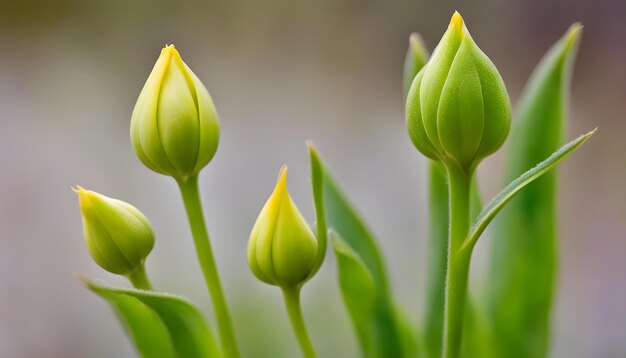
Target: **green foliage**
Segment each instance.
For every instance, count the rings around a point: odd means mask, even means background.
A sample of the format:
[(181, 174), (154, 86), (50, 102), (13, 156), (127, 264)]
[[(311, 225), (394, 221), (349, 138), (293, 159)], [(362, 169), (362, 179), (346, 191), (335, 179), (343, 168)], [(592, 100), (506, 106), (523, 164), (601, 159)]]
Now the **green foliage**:
[[(502, 211), (495, 223), (487, 304), (496, 335), (495, 343), (501, 355), (505, 353), (513, 357), (543, 357), (547, 355), (549, 344), (549, 328), (550, 314), (556, 282), (557, 252), (557, 172), (552, 172), (531, 184)], [(510, 140), (506, 164), (505, 180), (511, 180), (558, 148), (563, 141), (567, 109), (569, 85), (574, 60), (581, 32), (581, 26), (575, 23), (563, 38), (552, 47), (534, 71), (520, 102)]]
[[(333, 235), (332, 244), (339, 260), (338, 275), (343, 298), (358, 334), (363, 354), (368, 357), (377, 357), (390, 356), (397, 357), (412, 356), (410, 347), (412, 339), (406, 338), (411, 334), (405, 326), (399, 322), (396, 309), (391, 297), (389, 284), (381, 252), (372, 234), (349, 202), (324, 165), (313, 165), (313, 178), (323, 178), (324, 206), (329, 227), (337, 233)], [(370, 279), (374, 287), (371, 307), (367, 303), (359, 302), (365, 298), (359, 295), (362, 291), (371, 290), (368, 283)], [(312, 160), (321, 162), (318, 155), (313, 151)], [(366, 312), (370, 313), (365, 316), (361, 316)]]
[[(554, 45), (535, 70), (522, 97), (511, 136), (505, 179), (510, 183), (483, 208), (475, 173), (478, 162), (501, 146), (509, 130), (510, 114), (508, 95), (495, 66), (475, 44), (459, 14), (455, 13), (431, 60), (418, 34), (411, 35), (404, 70), (403, 84), (407, 103), (407, 129), (414, 144), (428, 159), (430, 227), (424, 319), (419, 335), (393, 298), (383, 256), (375, 238), (325, 166), (312, 144), (308, 144), (316, 219), (315, 236), (288, 196), (284, 171), (252, 230), (248, 256), (253, 273), (263, 281), (281, 286), (290, 320), (305, 357), (317, 356), (307, 332), (300, 302), (300, 291), (305, 282), (312, 278), (322, 265), (330, 236), (337, 263), (337, 275), (344, 304), (352, 321), (364, 357), (543, 357), (548, 354), (550, 313), (555, 287), (557, 231), (557, 177), (551, 170), (593, 135), (594, 130), (562, 146), (566, 116), (567, 94), (581, 27), (574, 24), (565, 36)], [(238, 357), (238, 349), (209, 240), (198, 189), (198, 172), (212, 159), (218, 144), (218, 125), (213, 104), (205, 88), (184, 63), (172, 45), (167, 47), (159, 59), (132, 113), (131, 138), (138, 156), (150, 169), (173, 176), (179, 183), (199, 261), (213, 302), (221, 343), (221, 348), (200, 312), (189, 302), (177, 296), (152, 291), (102, 286), (81, 278), (88, 288), (109, 302), (119, 316), (141, 357)], [(469, 272), (473, 248), (489, 224), (502, 211), (496, 222), (487, 290), (468, 298)], [(133, 265), (114, 270), (102, 263), (123, 258), (112, 249), (93, 258), (107, 270), (127, 276), (136, 288), (151, 288), (142, 264), (150, 250), (136, 257)], [(94, 232), (103, 233), (119, 228), (119, 220), (102, 220), (97, 228), (85, 232), (89, 246)], [(83, 189), (79, 190), (83, 215), (93, 208)], [(142, 214), (138, 223), (148, 225)], [(137, 229), (133, 223), (124, 233)], [(165, 110), (154, 110), (163, 103)]]
[(423, 328), (424, 349), (427, 357), (437, 357), (441, 356), (444, 311), (445, 289), (445, 283), (448, 249), (448, 225), (449, 219), (448, 210), (448, 199), (447, 176), (445, 169), (441, 163), (431, 160), (428, 167), (429, 178), (429, 217), (430, 229), (428, 245), (426, 289), (426, 295)]
[(132, 289), (109, 287), (98, 285), (84, 278), (80, 279), (91, 290), (109, 302), (120, 318), (131, 338), (139, 354), (144, 357), (221, 357), (215, 338), (201, 314), (190, 302), (178, 296), (162, 293)]
[(374, 312), (375, 282), (370, 272), (359, 256), (345, 241), (339, 234), (333, 232), (331, 235), (331, 241), (337, 261), (338, 269), (338, 278), (341, 289), (342, 296), (348, 311), (352, 319), (364, 355), (369, 356), (374, 356), (375, 349), (373, 345), (372, 331), (369, 327)]
[(581, 136), (565, 145), (545, 160), (523, 174), (509, 184), (487, 204), (473, 225), (462, 249), (471, 249), (487, 226), (499, 211), (521, 190), (534, 181), (550, 171), (557, 164), (571, 154), (595, 133), (595, 130)]

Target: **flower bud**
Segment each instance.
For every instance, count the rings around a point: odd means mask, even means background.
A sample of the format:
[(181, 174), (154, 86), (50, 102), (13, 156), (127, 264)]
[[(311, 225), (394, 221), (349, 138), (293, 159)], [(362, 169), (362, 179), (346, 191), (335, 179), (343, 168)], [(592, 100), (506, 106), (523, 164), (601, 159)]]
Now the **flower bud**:
[(145, 259), (151, 251), (154, 245), (154, 234), (150, 224), (145, 216), (138, 210), (128, 203), (105, 196), (78, 186), (74, 191), (78, 194), (83, 224), (84, 235), (87, 248), (94, 261), (104, 269), (114, 274), (127, 275), (142, 265)]
[(132, 114), (130, 133), (131, 141), (137, 155), (144, 165), (156, 172), (171, 176), (178, 180), (185, 180), (190, 176), (197, 174), (213, 157), (217, 149), (219, 138), (219, 125), (215, 107), (207, 89), (183, 61), (172, 44), (163, 49), (139, 96)]
[(306, 281), (314, 268), (318, 250), (317, 241), (311, 230), (292, 200), (287, 190), (286, 183), (287, 167), (285, 166), (281, 169), (275, 189), (261, 211), (253, 227), (248, 244), (247, 256), (249, 265), (255, 276), (266, 283), (282, 287), (296, 287)]
[(407, 128), (411, 139), (418, 150), (431, 159), (440, 160), (447, 164), (455, 163), (467, 171), (473, 170), (483, 158), (499, 149), (509, 133), (511, 112), (509, 99), (504, 83), (495, 66), (476, 44), (469, 33), (460, 14), (455, 12), (448, 28), (429, 61), (415, 78), (408, 95), (406, 108), (407, 114)]

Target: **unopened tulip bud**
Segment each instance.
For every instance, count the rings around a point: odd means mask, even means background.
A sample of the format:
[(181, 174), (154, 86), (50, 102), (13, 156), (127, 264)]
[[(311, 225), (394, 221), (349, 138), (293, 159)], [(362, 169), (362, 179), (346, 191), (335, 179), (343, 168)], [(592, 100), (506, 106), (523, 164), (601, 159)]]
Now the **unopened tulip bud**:
[(447, 164), (457, 164), (466, 171), (472, 171), (481, 160), (501, 147), (509, 133), (511, 113), (510, 103), (504, 83), (495, 66), (476, 44), (469, 33), (460, 14), (454, 13), (449, 26), (429, 61), (416, 77), (411, 87), (407, 100), (407, 126), (410, 137), (417, 149), (429, 158), (442, 161)]
[(315, 268), (315, 263), (318, 253), (318, 246), (316, 238), (289, 195), (286, 184), (287, 169), (285, 165), (280, 172), (278, 181), (273, 192), (260, 213), (253, 227), (249, 240), (247, 253), (249, 266), (256, 277), (267, 283), (285, 288), (297, 287), (306, 281)]
[(183, 61), (174, 46), (170, 45), (163, 49), (139, 96), (132, 114), (131, 125), (131, 141), (137, 155), (144, 165), (156, 172), (170, 176), (183, 181), (199, 172), (213, 157), (217, 149), (219, 138), (219, 125), (215, 107), (207, 89)]
[(150, 224), (145, 216), (133, 206), (125, 202), (105, 196), (79, 187), (74, 190), (78, 195), (83, 224), (84, 236), (88, 251), (96, 263), (109, 272), (121, 275), (132, 275), (133, 271), (139, 268), (143, 269), (143, 262), (154, 247), (154, 234)]

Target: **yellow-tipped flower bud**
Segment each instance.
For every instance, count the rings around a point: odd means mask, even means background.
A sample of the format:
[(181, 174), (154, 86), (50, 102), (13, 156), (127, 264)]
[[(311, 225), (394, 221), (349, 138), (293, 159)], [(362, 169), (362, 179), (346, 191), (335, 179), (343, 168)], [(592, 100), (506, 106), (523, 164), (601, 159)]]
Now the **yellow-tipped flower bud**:
[(495, 66), (476, 44), (469, 33), (460, 14), (455, 12), (448, 28), (429, 61), (414, 79), (407, 100), (407, 126), (410, 138), (418, 150), (429, 158), (459, 165), (467, 171), (473, 170), (481, 160), (501, 147), (509, 133), (511, 113), (510, 101), (503, 81)]
[(219, 122), (213, 102), (207, 89), (183, 61), (174, 46), (170, 45), (163, 49), (139, 96), (132, 114), (130, 133), (132, 144), (139, 159), (149, 168), (159, 173), (171, 176), (178, 180), (186, 180), (189, 176), (197, 174), (213, 157), (217, 149), (219, 138)]
[(314, 268), (318, 250), (317, 240), (288, 193), (286, 183), (287, 167), (285, 166), (281, 169), (275, 189), (261, 211), (255, 223), (250, 236), (247, 253), (249, 266), (256, 277), (267, 283), (281, 287), (297, 287), (308, 279)]
[(150, 224), (145, 216), (137, 209), (128, 203), (105, 196), (79, 187), (73, 190), (79, 195), (79, 201), (82, 217), (85, 242), (88, 250), (94, 261), (104, 269), (112, 273), (122, 275), (128, 275), (141, 266), (146, 258), (153, 248), (154, 244), (154, 234)]

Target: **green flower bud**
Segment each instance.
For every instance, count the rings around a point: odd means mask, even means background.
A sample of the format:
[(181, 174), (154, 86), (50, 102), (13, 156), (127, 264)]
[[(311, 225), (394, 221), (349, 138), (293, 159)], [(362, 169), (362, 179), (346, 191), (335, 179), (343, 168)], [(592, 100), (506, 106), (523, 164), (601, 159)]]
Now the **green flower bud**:
[(83, 224), (84, 235), (87, 248), (94, 261), (104, 269), (112, 273), (122, 275), (128, 275), (141, 266), (146, 258), (153, 248), (154, 244), (154, 234), (150, 224), (145, 216), (138, 210), (128, 203), (105, 196), (78, 186), (74, 191), (78, 194)]
[(482, 159), (491, 154), (501, 147), (509, 133), (511, 113), (510, 102), (504, 83), (495, 66), (476, 44), (469, 33), (460, 14), (455, 12), (448, 28), (429, 61), (414, 79), (407, 100), (407, 128), (411, 139), (417, 149), (429, 158), (442, 161), (447, 164), (455, 163), (467, 171), (472, 171)]
[(418, 33), (412, 33), (409, 38), (409, 45), (405, 59), (403, 77), (403, 91), (405, 98), (407, 95), (411, 85), (415, 77), (427, 62), (429, 54), (421, 37)]
[(217, 149), (219, 138), (219, 126), (217, 114), (212, 100), (207, 89), (183, 61), (174, 46), (170, 45), (163, 49), (139, 96), (132, 114), (130, 133), (131, 141), (137, 155), (144, 165), (156, 172), (171, 176), (178, 180), (185, 180), (190, 176), (197, 174), (213, 157)]
[(318, 246), (316, 238), (289, 195), (286, 185), (287, 166), (281, 169), (275, 189), (261, 211), (253, 227), (248, 244), (247, 256), (249, 265), (255, 276), (266, 283), (282, 287), (296, 287), (310, 278), (318, 252)]

